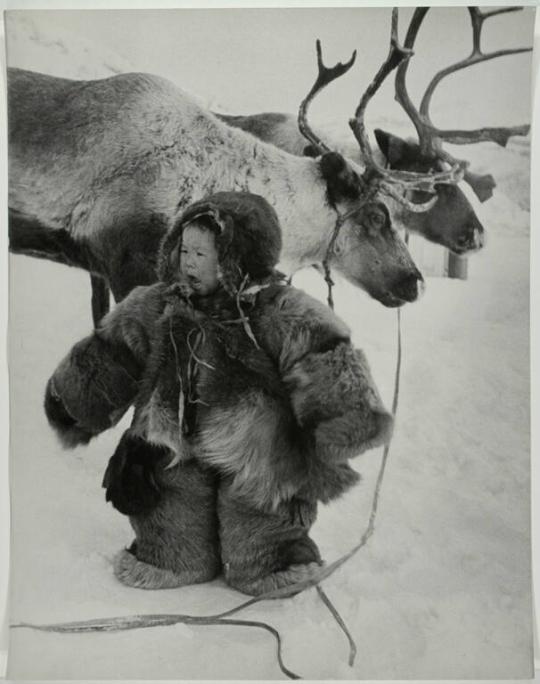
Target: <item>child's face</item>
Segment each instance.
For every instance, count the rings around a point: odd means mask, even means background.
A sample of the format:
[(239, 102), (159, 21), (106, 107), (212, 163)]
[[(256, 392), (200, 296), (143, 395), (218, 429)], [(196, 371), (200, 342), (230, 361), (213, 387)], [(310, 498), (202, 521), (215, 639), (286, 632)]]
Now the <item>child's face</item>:
[(206, 295), (212, 293), (219, 286), (218, 273), (218, 255), (216, 247), (214, 234), (209, 230), (200, 228), (194, 224), (186, 227), (183, 233), (180, 260), (180, 273), (188, 282), (197, 295)]

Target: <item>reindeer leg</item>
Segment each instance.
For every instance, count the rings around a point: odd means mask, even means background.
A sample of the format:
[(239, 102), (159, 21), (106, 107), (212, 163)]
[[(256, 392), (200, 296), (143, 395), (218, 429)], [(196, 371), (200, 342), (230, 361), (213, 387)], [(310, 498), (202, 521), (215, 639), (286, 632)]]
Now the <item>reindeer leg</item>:
[(91, 299), (92, 315), (94, 327), (97, 327), (100, 321), (109, 310), (109, 288), (106, 280), (101, 276), (91, 273), (90, 276), (92, 295)]

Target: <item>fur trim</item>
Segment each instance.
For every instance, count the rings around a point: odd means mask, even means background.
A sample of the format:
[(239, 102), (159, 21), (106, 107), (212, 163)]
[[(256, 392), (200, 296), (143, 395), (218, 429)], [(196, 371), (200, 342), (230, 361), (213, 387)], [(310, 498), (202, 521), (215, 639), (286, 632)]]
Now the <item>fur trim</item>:
[(259, 578), (249, 581), (236, 580), (227, 573), (227, 568), (225, 568), (225, 578), (228, 584), (239, 591), (252, 596), (259, 596), (266, 593), (293, 585), (297, 583), (315, 578), (320, 575), (321, 568), (323, 564), (316, 562), (312, 562), (307, 564), (301, 564), (291, 565), (284, 570), (274, 572)]
[(152, 590), (174, 588), (210, 581), (216, 577), (218, 573), (211, 567), (180, 571), (176, 572), (168, 569), (164, 569), (139, 560), (129, 550), (124, 549), (115, 556), (113, 563), (114, 575), (125, 585), (142, 589)]

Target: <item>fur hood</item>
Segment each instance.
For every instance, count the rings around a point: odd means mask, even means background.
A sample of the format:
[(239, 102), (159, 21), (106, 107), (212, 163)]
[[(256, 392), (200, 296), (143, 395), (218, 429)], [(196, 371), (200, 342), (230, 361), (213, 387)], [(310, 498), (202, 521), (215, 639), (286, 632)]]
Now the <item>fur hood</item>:
[(229, 294), (234, 296), (247, 281), (261, 281), (272, 275), (279, 258), (282, 244), (280, 227), (276, 213), (264, 198), (255, 194), (243, 192), (219, 192), (193, 204), (175, 220), (174, 224), (162, 241), (159, 253), (157, 270), (160, 281), (167, 282), (178, 280), (179, 266), (183, 232), (187, 225), (204, 217), (210, 219), (216, 228), (216, 242), (222, 285)]

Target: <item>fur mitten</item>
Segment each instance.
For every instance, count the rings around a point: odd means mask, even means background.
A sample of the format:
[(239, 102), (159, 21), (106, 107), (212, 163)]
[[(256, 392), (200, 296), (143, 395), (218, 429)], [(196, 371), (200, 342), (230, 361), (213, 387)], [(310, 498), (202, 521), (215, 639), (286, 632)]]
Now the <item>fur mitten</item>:
[(121, 513), (125, 515), (137, 515), (148, 513), (156, 508), (161, 498), (162, 491), (157, 481), (156, 472), (161, 463), (170, 461), (171, 457), (170, 450), (162, 446), (153, 445), (135, 434), (131, 430), (127, 430), (123, 435), (113, 455), (110, 460), (104, 475), (102, 486), (106, 489), (106, 501), (110, 502)]

